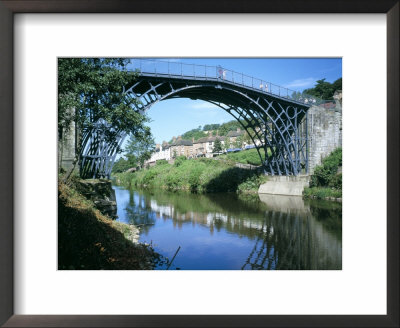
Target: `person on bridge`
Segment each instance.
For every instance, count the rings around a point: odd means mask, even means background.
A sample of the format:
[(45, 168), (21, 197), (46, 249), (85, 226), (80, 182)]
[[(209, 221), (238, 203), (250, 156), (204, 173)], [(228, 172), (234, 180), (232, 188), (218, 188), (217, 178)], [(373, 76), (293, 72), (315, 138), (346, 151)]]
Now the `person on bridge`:
[(264, 87), (262, 82), (260, 85), (260, 89), (263, 90)]
[(218, 78), (221, 79), (223, 78), (223, 70), (221, 66), (220, 65), (217, 67), (218, 71)]
[(225, 81), (226, 77), (226, 71), (227, 70), (223, 69), (222, 77)]

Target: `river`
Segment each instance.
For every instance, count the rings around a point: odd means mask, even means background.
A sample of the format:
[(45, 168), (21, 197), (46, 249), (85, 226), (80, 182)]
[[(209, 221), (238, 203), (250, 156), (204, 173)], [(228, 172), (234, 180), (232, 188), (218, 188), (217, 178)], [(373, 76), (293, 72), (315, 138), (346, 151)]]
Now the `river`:
[(204, 194), (176, 193), (163, 191), (131, 190), (118, 186), (114, 186), (118, 209), (118, 221), (140, 226), (140, 242), (152, 244), (156, 251), (171, 260), (179, 247), (180, 248), (169, 269), (194, 270), (235, 270), (239, 269), (252, 270), (340, 270), (342, 266), (342, 211), (341, 204), (325, 201), (303, 201), (301, 197), (259, 195), (259, 199), (245, 200), (232, 193)]

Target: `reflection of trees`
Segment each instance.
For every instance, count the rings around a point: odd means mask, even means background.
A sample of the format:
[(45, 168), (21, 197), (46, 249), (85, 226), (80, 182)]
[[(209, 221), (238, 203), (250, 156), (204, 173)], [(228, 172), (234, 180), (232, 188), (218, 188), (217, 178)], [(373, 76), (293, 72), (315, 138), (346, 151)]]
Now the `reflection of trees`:
[(310, 215), (302, 217), (298, 215), (293, 215), (288, 213), (276, 212), (269, 212), (265, 224), (265, 229), (259, 232), (256, 243), (241, 269), (269, 269), (292, 270), (333, 269), (341, 269), (341, 240), (337, 238), (323, 228), (323, 226)]
[[(148, 210), (149, 206), (148, 205), (149, 199), (142, 194), (138, 194), (130, 190), (129, 199), (129, 203), (125, 210), (126, 214), (130, 221), (130, 223), (140, 227), (142, 231), (148, 231), (151, 226), (155, 224), (155, 218), (152, 212)], [(136, 194), (136, 200), (134, 199)]]
[(329, 201), (320, 200), (320, 201), (313, 200), (309, 200), (308, 203), (310, 206), (311, 214), (315, 217), (317, 221), (323, 224), (326, 229), (330, 231), (341, 240), (342, 236), (342, 207), (340, 203)]
[(129, 205), (126, 209), (127, 214), (135, 225), (144, 225), (141, 230), (148, 231), (155, 222), (156, 218), (164, 220), (172, 220), (174, 226), (179, 228), (186, 224), (199, 225), (209, 228), (210, 234), (223, 230), (234, 234), (240, 237), (244, 236), (254, 241), (254, 247), (241, 269), (280, 269), (284, 270), (331, 269), (341, 269), (341, 206), (331, 207), (318, 202), (310, 203), (305, 208), (303, 202), (301, 209), (280, 210), (278, 205), (283, 202), (275, 200), (274, 210), (267, 204), (241, 201), (233, 194), (196, 195), (185, 193), (135, 192), (131, 191)]

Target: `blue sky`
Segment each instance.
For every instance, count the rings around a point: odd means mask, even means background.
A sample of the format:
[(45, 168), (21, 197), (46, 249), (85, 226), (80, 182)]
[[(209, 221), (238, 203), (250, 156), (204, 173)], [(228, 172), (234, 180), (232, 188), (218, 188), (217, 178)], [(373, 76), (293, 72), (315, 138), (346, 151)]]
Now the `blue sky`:
[[(317, 80), (324, 78), (331, 83), (342, 76), (342, 58), (239, 58), (186, 58), (182, 59), (178, 58), (159, 58), (156, 60), (161, 60), (170, 61), (170, 66), (179, 69), (181, 63), (215, 66), (219, 65), (228, 70), (232, 70), (241, 73), (297, 91), (301, 91), (314, 86)], [(171, 99), (162, 101), (157, 103), (150, 108), (147, 113), (151, 121), (149, 125), (155, 138), (156, 143), (160, 143), (164, 140), (168, 141), (174, 136), (178, 136), (191, 129), (211, 123), (224, 123), (234, 118), (218, 107), (206, 102), (198, 100), (182, 99)]]

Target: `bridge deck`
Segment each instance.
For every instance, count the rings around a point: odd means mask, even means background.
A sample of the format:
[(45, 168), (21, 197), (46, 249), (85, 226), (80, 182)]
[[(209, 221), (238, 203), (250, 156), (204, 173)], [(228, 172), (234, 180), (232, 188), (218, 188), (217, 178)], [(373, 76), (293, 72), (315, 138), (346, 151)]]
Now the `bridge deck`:
[(175, 82), (185, 81), (186, 82), (190, 82), (193, 84), (204, 84), (204, 82), (209, 82), (211, 86), (215, 87), (220, 84), (225, 86), (227, 85), (236, 89), (236, 90), (240, 89), (253, 92), (262, 96), (267, 96), (274, 99), (281, 101), (292, 103), (307, 108), (311, 107), (314, 104), (311, 99), (308, 103), (303, 100), (295, 99), (289, 95), (285, 95), (275, 94), (256, 87), (247, 85), (243, 83), (232, 81), (227, 80), (222, 78), (214, 77), (202, 76), (180, 75), (157, 73), (149, 73), (139, 72), (139, 78), (141, 77), (149, 79), (160, 80), (169, 80)]
[(243, 88), (243, 90), (255, 92), (268, 97), (275, 98), (280, 101), (288, 102), (305, 107), (310, 107), (313, 105), (318, 105), (327, 102), (314, 96), (300, 93), (264, 80), (218, 66), (210, 66), (206, 65), (190, 64), (179, 62), (161, 60), (143, 59), (131, 59), (130, 70), (139, 72), (140, 76), (148, 78), (170, 79), (176, 81), (185, 81), (210, 82), (215, 84), (219, 83), (223, 83), (232, 87)]

